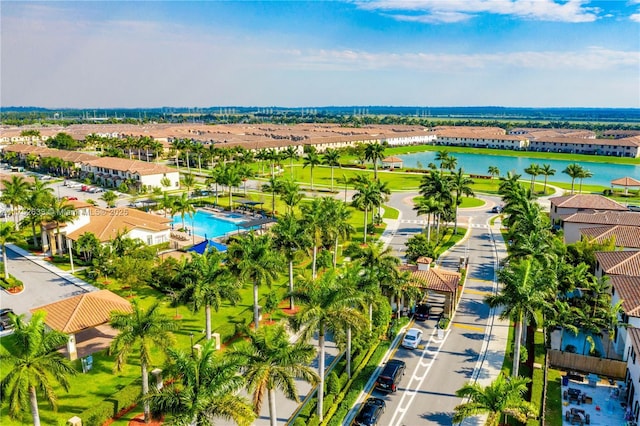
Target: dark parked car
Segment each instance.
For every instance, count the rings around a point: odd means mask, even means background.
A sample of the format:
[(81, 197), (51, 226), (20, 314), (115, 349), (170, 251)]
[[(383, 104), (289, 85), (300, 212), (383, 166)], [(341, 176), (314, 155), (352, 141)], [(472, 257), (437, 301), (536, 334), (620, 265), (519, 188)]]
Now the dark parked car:
[(405, 372), (406, 364), (404, 361), (394, 359), (388, 361), (376, 381), (376, 386), (379, 390), (387, 392), (394, 392), (397, 390), (397, 386)]
[(353, 424), (359, 426), (370, 426), (377, 425), (380, 418), (386, 407), (386, 404), (384, 400), (377, 398), (369, 398), (364, 404), (361, 409), (359, 413), (355, 419)]
[(493, 207), (491, 212), (494, 213), (501, 213), (503, 211), (503, 207), (498, 205), (497, 205)]
[(429, 318), (431, 307), (430, 305), (423, 303), (419, 304), (418, 304), (415, 310), (414, 314), (414, 318), (417, 320), (426, 320)]
[(12, 309), (8, 309), (4, 308), (6, 309), (0, 309), (0, 331), (12, 328), (14, 326), (13, 325), (9, 316), (9, 314), (14, 314), (14, 311)]

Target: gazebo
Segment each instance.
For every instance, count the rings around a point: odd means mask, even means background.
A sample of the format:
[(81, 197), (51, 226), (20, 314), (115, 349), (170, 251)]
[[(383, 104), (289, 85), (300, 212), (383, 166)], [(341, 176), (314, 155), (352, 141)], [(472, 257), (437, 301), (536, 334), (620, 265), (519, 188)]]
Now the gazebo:
[(112, 311), (127, 312), (132, 312), (130, 302), (109, 290), (100, 290), (93, 292), (85, 293), (32, 309), (31, 312), (44, 311), (46, 315), (45, 320), (46, 325), (52, 329), (65, 333), (69, 336), (67, 343), (67, 353), (70, 360), (74, 360), (79, 357), (83, 357), (108, 347), (109, 343), (116, 333), (108, 324)]
[(617, 179), (611, 181), (611, 185), (614, 186), (623, 186), (625, 189), (625, 195), (629, 194), (628, 193), (628, 188), (631, 187), (640, 187), (640, 181), (635, 179), (631, 177), (625, 177)]
[(403, 168), (403, 160), (398, 157), (392, 156), (391, 156), (382, 160), (382, 164), (383, 168), (387, 168), (391, 169), (398, 168)]
[(461, 273), (447, 271), (439, 268), (431, 267), (432, 259), (425, 257), (421, 257), (416, 261), (417, 265), (406, 264), (399, 267), (404, 271), (410, 271), (412, 279), (410, 285), (417, 287), (424, 290), (428, 290), (445, 296), (444, 312), (450, 319), (455, 310), (458, 294), (458, 288), (461, 277)]

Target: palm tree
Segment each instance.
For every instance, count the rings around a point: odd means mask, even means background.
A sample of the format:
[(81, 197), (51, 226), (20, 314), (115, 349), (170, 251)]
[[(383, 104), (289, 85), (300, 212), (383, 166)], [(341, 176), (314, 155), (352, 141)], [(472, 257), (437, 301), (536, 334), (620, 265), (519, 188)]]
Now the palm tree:
[(254, 328), (258, 331), (260, 314), (259, 309), (259, 285), (266, 284), (269, 288), (273, 281), (278, 278), (278, 274), (280, 265), (280, 258), (273, 249), (273, 242), (269, 234), (258, 236), (253, 231), (245, 235), (234, 237), (228, 247), (227, 254), (227, 260), (231, 273), (242, 283), (251, 283), (253, 287), (254, 317)]
[(310, 204), (305, 204), (301, 206), (302, 216), (302, 223), (310, 237), (312, 242), (312, 276), (315, 280), (317, 270), (316, 266), (318, 249), (322, 242), (322, 233), (325, 228), (326, 223), (326, 219), (323, 214), (322, 209), (322, 198), (314, 198)]
[(444, 167), (446, 163), (450, 156), (449, 152), (445, 150), (439, 150), (441, 151), (437, 151), (435, 157), (435, 161), (439, 161), (440, 163), (440, 172), (443, 172)]
[(492, 177), (493, 178), (497, 177), (500, 175), (500, 171), (498, 167), (496, 166), (489, 166), (488, 168), (488, 172)]
[(6, 248), (6, 244), (9, 242), (13, 242), (19, 239), (20, 235), (16, 229), (15, 225), (11, 222), (0, 222), (0, 246), (2, 250), (2, 255), (4, 270), (4, 277), (6, 281), (9, 277)]
[(310, 167), (310, 180), (311, 190), (313, 191), (314, 188), (313, 173), (314, 168), (321, 163), (321, 159), (318, 153), (314, 149), (308, 151), (305, 156), (303, 160), (303, 168)]
[(540, 174), (544, 176), (544, 185), (543, 194), (547, 195), (546, 194), (547, 185), (548, 177), (551, 176), (555, 175), (556, 171), (556, 170), (551, 167), (551, 165), (547, 164), (543, 164), (539, 171)]
[(318, 333), (319, 361), (318, 371), (319, 379), (317, 390), (318, 402), (318, 416), (321, 422), (324, 415), (323, 405), (324, 393), (325, 351), (325, 332), (339, 333), (349, 327), (353, 329), (359, 329), (366, 326), (366, 320), (356, 307), (359, 301), (359, 297), (350, 287), (341, 285), (334, 270), (329, 270), (318, 279), (306, 282), (296, 294), (302, 305), (301, 310), (291, 320), (294, 330), (301, 330), (307, 340), (316, 332)]
[(191, 217), (195, 214), (195, 209), (193, 205), (189, 199), (187, 193), (182, 193), (180, 197), (174, 197), (173, 202), (172, 211), (172, 215), (180, 214), (182, 223), (182, 229), (186, 228), (185, 222), (185, 218), (187, 215)]
[(355, 230), (353, 226), (348, 222), (351, 216), (351, 212), (343, 202), (334, 198), (324, 197), (322, 204), (322, 211), (325, 216), (325, 220), (326, 224), (325, 231), (329, 240), (333, 241), (333, 267), (335, 268), (337, 263), (339, 239), (346, 240), (352, 235)]
[(582, 166), (576, 163), (572, 163), (567, 166), (562, 172), (570, 176), (572, 180), (571, 181), (571, 194), (575, 193), (574, 192), (574, 183), (576, 178), (579, 178), (583, 170)]
[(276, 194), (282, 190), (282, 182), (279, 177), (271, 176), (268, 181), (268, 182), (262, 185), (262, 192), (271, 192), (272, 196), (272, 216), (276, 217), (275, 216), (275, 206)]
[(323, 164), (328, 165), (331, 171), (331, 190), (333, 193), (334, 187), (334, 167), (340, 166), (339, 157), (340, 159), (340, 153), (335, 149), (327, 148), (322, 157)]
[(293, 310), (295, 308), (293, 295), (294, 289), (294, 262), (298, 254), (312, 245), (311, 239), (301, 221), (294, 216), (290, 211), (281, 217), (272, 229), (274, 236), (274, 244), (283, 254), (289, 265), (289, 279), (290, 309)]
[(175, 197), (170, 196), (167, 192), (163, 192), (162, 196), (163, 197), (158, 200), (158, 207), (162, 209), (163, 209), (164, 217), (166, 218), (168, 212), (173, 210), (175, 199)]
[(582, 193), (582, 187), (583, 179), (592, 177), (593, 175), (593, 173), (587, 169), (585, 169), (583, 168), (580, 172), (578, 176), (578, 177), (580, 180), (579, 189), (579, 193)]
[(372, 161), (374, 168), (374, 179), (378, 179), (377, 172), (377, 168), (378, 162), (384, 159), (384, 154), (386, 147), (386, 143), (380, 143), (377, 142), (366, 145), (364, 155), (365, 153), (365, 160)]
[(233, 203), (232, 198), (233, 194), (232, 187), (238, 187), (242, 181), (241, 175), (237, 166), (233, 164), (227, 164), (222, 166), (220, 179), (220, 183), (228, 187), (229, 195), (229, 209), (233, 211)]
[(115, 205), (115, 201), (116, 201), (118, 197), (116, 193), (113, 191), (109, 190), (104, 192), (102, 196), (99, 198), (102, 200), (106, 203), (108, 207), (114, 207)]
[(313, 385), (318, 384), (319, 378), (315, 371), (308, 365), (315, 356), (315, 350), (313, 346), (304, 341), (300, 340), (294, 344), (289, 342), (289, 337), (283, 325), (263, 328), (256, 332), (248, 332), (248, 341), (244, 341), (233, 347), (228, 355), (232, 360), (237, 359), (239, 364), (243, 366), (241, 372), (247, 383), (247, 388), (253, 395), (254, 411), (256, 415), (260, 413), (265, 393), (268, 395), (270, 422), (271, 426), (277, 426), (276, 399), (276, 390), (282, 390), (287, 398), (299, 402), (297, 387), (294, 380), (301, 379)]
[(431, 241), (431, 220), (432, 216), (438, 213), (443, 207), (443, 203), (437, 200), (433, 197), (426, 198), (422, 198), (418, 201), (414, 207), (418, 214), (419, 215), (427, 214), (427, 241)]
[[(138, 300), (134, 299), (132, 303), (133, 312), (111, 312), (110, 326), (120, 332), (113, 340), (109, 349), (109, 354), (116, 354), (115, 369), (119, 372), (128, 361), (128, 357), (134, 349), (139, 352), (142, 382), (142, 394), (145, 399), (149, 391), (149, 378), (148, 369), (151, 364), (151, 346), (159, 348), (169, 348), (173, 338), (171, 331), (178, 329), (178, 323), (161, 313), (159, 302), (154, 303), (146, 310), (140, 306)], [(150, 416), (149, 401), (144, 399), (144, 416), (145, 422), (149, 422)]]
[(524, 424), (528, 418), (535, 416), (535, 408), (533, 404), (527, 401), (524, 396), (528, 390), (527, 385), (531, 380), (523, 377), (506, 377), (501, 373), (492, 383), (483, 388), (478, 382), (466, 384), (456, 392), (457, 397), (469, 399), (468, 401), (455, 407), (453, 421), (458, 424), (467, 418), (483, 414), (489, 414), (484, 425), (491, 426), (499, 425), (502, 416), (510, 416)]
[(10, 180), (4, 180), (2, 181), (4, 188), (0, 197), (0, 201), (10, 207), (14, 218), (14, 225), (18, 225), (18, 210), (24, 203), (28, 195), (30, 184), (26, 182), (22, 176), (12, 175)]
[(419, 189), (421, 195), (426, 198), (432, 198), (441, 203), (442, 210), (437, 213), (437, 231), (439, 232), (440, 223), (444, 213), (453, 209), (454, 200), (451, 188), (451, 180), (441, 172), (433, 171), (427, 175), (423, 176)]
[(443, 163), (441, 163), (446, 170), (452, 171), (456, 168), (457, 164), (457, 158), (452, 156), (450, 156), (441, 162)]
[(153, 391), (146, 400), (150, 405), (153, 417), (158, 418), (164, 415), (171, 415), (171, 424), (179, 425), (200, 426), (212, 425), (215, 418), (229, 419), (239, 425), (247, 426), (253, 423), (255, 416), (249, 402), (238, 394), (245, 384), (245, 379), (237, 373), (243, 366), (236, 361), (217, 352), (213, 340), (207, 340), (198, 351), (193, 351), (189, 354), (172, 348), (167, 349), (168, 363), (164, 373), (169, 379), (160, 391)]
[(231, 277), (230, 273), (223, 263), (225, 256), (215, 250), (208, 250), (202, 254), (193, 254), (191, 259), (183, 265), (176, 279), (184, 286), (178, 294), (177, 301), (188, 304), (193, 312), (198, 312), (204, 305), (206, 321), (206, 339), (212, 339), (211, 311), (212, 306), (217, 313), (223, 301), (235, 304), (241, 301), (238, 287)]
[(473, 197), (474, 193), (471, 186), (475, 183), (469, 176), (465, 176), (462, 168), (459, 168), (457, 173), (452, 174), (450, 178), (450, 188), (455, 195), (453, 201), (455, 217), (454, 224), (454, 235), (457, 235), (457, 229), (458, 207), (461, 201), (461, 196)]
[[(59, 199), (51, 198), (49, 201), (49, 205), (47, 211), (48, 213), (46, 219), (55, 224), (57, 244), (57, 252), (61, 251), (62, 247), (60, 227), (63, 224), (73, 221), (75, 218), (75, 209), (64, 199)], [(56, 241), (51, 237), (49, 243), (52, 257), (56, 252)]]
[(291, 160), (290, 161), (290, 170), (291, 176), (293, 179), (293, 163), (298, 157), (298, 150), (295, 146), (289, 145), (281, 152), (283, 156), (283, 158)]
[(299, 204), (303, 197), (303, 195), (300, 191), (300, 187), (292, 178), (281, 180), (280, 195), (281, 199), (287, 206), (287, 212), (293, 212), (293, 208)]
[(355, 184), (356, 191), (352, 198), (354, 207), (364, 211), (364, 241), (365, 245), (367, 241), (367, 232), (368, 212), (376, 206), (381, 204), (381, 199), (382, 195), (380, 192), (379, 187), (372, 182), (361, 183), (360, 181)]
[(531, 177), (531, 185), (530, 190), (534, 193), (535, 178), (539, 175), (541, 174), (541, 169), (539, 165), (535, 163), (531, 163), (530, 166), (524, 169), (524, 172), (530, 175)]
[(193, 174), (189, 173), (188, 173), (184, 175), (184, 176), (179, 183), (187, 189), (187, 194), (190, 194), (191, 189), (195, 187), (196, 183), (196, 180)]
[(20, 414), (29, 407), (32, 415), (34, 426), (40, 426), (38, 403), (38, 392), (42, 393), (53, 409), (57, 409), (57, 397), (52, 384), (58, 383), (65, 391), (69, 390), (68, 376), (75, 375), (76, 371), (68, 360), (57, 349), (67, 343), (67, 336), (63, 333), (48, 328), (45, 323), (45, 312), (35, 312), (28, 323), (23, 322), (20, 317), (13, 318), (16, 344), (12, 346), (11, 352), (0, 354), (0, 360), (6, 375), (0, 383), (0, 388), (3, 401), (8, 401), (9, 407), (9, 416), (13, 419), (19, 418)]
[(25, 218), (23, 220), (23, 224), (31, 226), (33, 242), (34, 247), (38, 247), (37, 240), (37, 235), (36, 226), (41, 224), (44, 220), (46, 216), (45, 208), (50, 203), (53, 196), (53, 189), (44, 182), (36, 178), (33, 183), (24, 200), (25, 206), (27, 209)]
[(519, 372), (520, 352), (523, 330), (523, 322), (528, 321), (537, 325), (536, 312), (545, 305), (544, 285), (541, 281), (541, 269), (538, 263), (531, 259), (524, 259), (516, 263), (513, 263), (499, 271), (499, 279), (503, 286), (499, 294), (489, 296), (485, 299), (491, 308), (503, 307), (500, 317), (504, 319), (509, 318), (515, 325), (513, 366), (512, 373), (513, 377), (517, 377)]

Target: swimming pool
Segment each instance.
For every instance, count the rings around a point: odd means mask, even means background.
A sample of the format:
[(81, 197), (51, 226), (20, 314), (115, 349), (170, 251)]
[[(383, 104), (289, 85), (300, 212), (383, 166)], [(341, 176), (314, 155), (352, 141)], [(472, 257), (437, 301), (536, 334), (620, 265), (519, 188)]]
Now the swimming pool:
[[(583, 355), (589, 355), (591, 347), (590, 343), (587, 340), (587, 335), (581, 331), (576, 335), (569, 331), (565, 330), (562, 335), (561, 350), (563, 351), (567, 351), (567, 346), (572, 346), (576, 350), (574, 351), (570, 348), (568, 352), (572, 352)], [(604, 356), (604, 348), (601, 336), (597, 336), (591, 335), (594, 341), (595, 346), (594, 349), (600, 354), (600, 358)]]
[[(194, 233), (199, 236), (210, 238), (214, 238), (223, 236), (229, 233), (237, 231), (239, 222), (225, 220), (209, 212), (201, 210), (197, 210), (193, 217), (186, 215), (184, 223), (188, 229), (194, 229)], [(174, 215), (172, 225), (177, 229), (182, 227), (182, 219), (180, 215)], [(235, 215), (234, 219), (242, 218), (242, 215)]]

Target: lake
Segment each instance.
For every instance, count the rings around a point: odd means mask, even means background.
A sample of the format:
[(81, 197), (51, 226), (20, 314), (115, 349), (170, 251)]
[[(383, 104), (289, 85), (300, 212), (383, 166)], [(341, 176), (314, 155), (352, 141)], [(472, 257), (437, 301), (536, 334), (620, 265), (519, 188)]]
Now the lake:
[[(562, 182), (571, 183), (571, 178), (562, 172), (569, 164), (577, 163), (592, 173), (593, 177), (584, 180), (583, 185), (598, 185), (609, 187), (612, 180), (623, 177), (632, 177), (640, 181), (640, 165), (609, 164), (580, 161), (581, 162), (523, 157), (515, 157), (486, 154), (473, 154), (450, 152), (458, 160), (456, 169), (462, 167), (467, 174), (488, 175), (488, 166), (498, 166), (501, 176), (510, 171), (521, 174), (523, 178), (531, 178), (523, 171), (533, 163), (541, 165), (548, 164), (556, 171), (555, 175), (548, 177), (549, 182)], [(398, 155), (404, 162), (404, 168), (417, 168), (419, 163), (426, 169), (429, 163), (435, 163), (439, 168), (439, 162), (435, 161), (436, 151), (427, 151), (426, 152)], [(544, 176), (538, 176), (535, 181), (540, 182), (544, 181)], [(576, 184), (580, 183), (576, 179)]]

